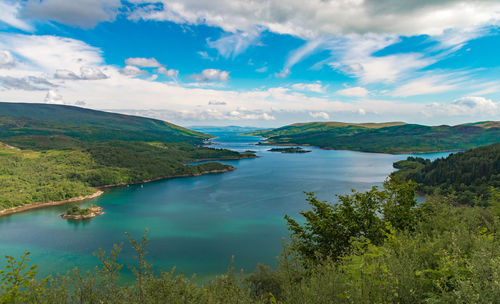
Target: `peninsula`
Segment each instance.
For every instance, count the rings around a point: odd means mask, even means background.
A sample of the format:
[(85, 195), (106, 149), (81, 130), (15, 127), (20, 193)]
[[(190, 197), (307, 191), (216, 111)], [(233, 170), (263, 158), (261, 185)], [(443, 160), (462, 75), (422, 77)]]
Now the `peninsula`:
[(367, 123), (322, 122), (298, 123), (274, 129), (256, 131), (248, 133), (248, 135), (262, 136), (267, 139), (260, 144), (269, 145), (306, 145), (315, 146), (326, 149), (387, 153), (420, 153), (446, 151), (459, 151), (500, 142), (500, 121), (487, 121), (450, 126), (446, 125), (434, 126), (428, 126), (401, 122)]
[[(71, 202), (100, 195), (100, 189), (137, 183), (141, 183), (165, 178), (193, 176), (231, 171), (236, 168), (214, 161), (218, 160), (251, 158), (256, 156), (252, 153), (241, 153), (229, 150), (203, 147), (203, 142), (213, 136), (186, 129), (170, 123), (154, 119), (92, 110), (71, 106), (44, 104), (12, 103), (0, 102), (0, 186), (0, 216), (30, 209)], [(200, 160), (213, 161), (194, 165), (188, 164)]]

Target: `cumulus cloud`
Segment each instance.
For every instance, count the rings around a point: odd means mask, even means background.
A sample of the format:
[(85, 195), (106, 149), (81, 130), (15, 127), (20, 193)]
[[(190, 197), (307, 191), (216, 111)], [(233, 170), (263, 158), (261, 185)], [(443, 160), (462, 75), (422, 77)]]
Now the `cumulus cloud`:
[(467, 109), (473, 109), (478, 110), (484, 112), (493, 111), (497, 109), (498, 109), (498, 105), (491, 100), (483, 97), (471, 96), (467, 96), (454, 100), (452, 103), (452, 105), (462, 108)]
[(127, 65), (131, 65), (141, 67), (163, 67), (163, 65), (158, 62), (155, 58), (144, 58), (139, 57), (135, 58), (129, 58), (125, 60), (125, 62)]
[(309, 115), (314, 118), (318, 118), (322, 119), (327, 120), (330, 118), (329, 114), (325, 112), (310, 112)]
[(213, 0), (209, 1), (189, 0), (142, 0), (133, 2), (140, 3), (128, 17), (135, 20), (166, 20), (183, 24), (203, 24), (220, 27), (228, 32), (244, 31), (249, 32), (257, 26), (261, 26), (273, 32), (308, 38), (324, 35), (334, 35), (356, 33), (390, 33), (407, 35), (422, 34), (437, 35), (450, 28), (466, 27), (493, 23), (499, 20), (500, 2), (487, 0), (477, 1), (454, 0), (442, 1), (396, 1), (392, 0), (334, 1), (313, 0), (305, 2), (298, 0), (285, 1), (273, 0), (258, 0), (254, 1), (238, 0)]
[(325, 91), (325, 87), (319, 82), (315, 82), (317, 83), (297, 83), (292, 85), (292, 88), (295, 90), (302, 91), (306, 91), (318, 93), (324, 93)]
[(212, 81), (221, 81), (226, 82), (229, 78), (229, 74), (230, 72), (217, 69), (205, 69), (199, 74), (195, 74), (190, 76), (197, 81), (203, 82)]
[(157, 69), (157, 73), (162, 74), (170, 78), (177, 78), (179, 73), (179, 71), (174, 69), (168, 69), (164, 67), (161, 67)]
[(9, 68), (14, 67), (15, 63), (15, 61), (14, 57), (11, 52), (10, 52), (7, 50), (0, 50), (0, 68)]
[(344, 96), (353, 97), (364, 97), (368, 96), (369, 92), (368, 90), (363, 87), (358, 87), (353, 87), (347, 88), (340, 90), (336, 91), (336, 93)]
[(45, 90), (49, 87), (53, 87), (56, 86), (44, 78), (33, 76), (28, 76), (19, 78), (10, 76), (0, 76), (0, 86), (1, 86), (7, 89), (14, 89), (32, 91), (41, 90)]
[(106, 79), (107, 77), (98, 67), (90, 66), (83, 66), (80, 68), (81, 74), (80, 78), (84, 80), (95, 80)]
[(123, 75), (129, 76), (133, 76), (146, 75), (149, 73), (146, 71), (142, 70), (139, 68), (135, 66), (128, 65), (118, 71)]
[(65, 104), (63, 98), (60, 94), (53, 90), (49, 90), (46, 95), (44, 101), (45, 103), (52, 104)]
[(426, 107), (421, 113), (425, 115), (431, 117), (445, 114), (449, 116), (465, 116), (494, 117), (500, 114), (500, 105), (492, 100), (477, 96), (466, 96), (453, 100), (452, 102), (444, 103), (433, 103), (426, 105)]
[(80, 76), (71, 71), (66, 69), (57, 69), (54, 75), (54, 78), (60, 79), (71, 80), (99, 80), (108, 78), (100, 69), (96, 67), (86, 66), (82, 66), (80, 69)]
[(72, 26), (76, 26), (88, 29), (92, 28), (102, 21), (113, 21), (118, 13), (118, 10), (122, 5), (120, 0), (42, 0), (28, 0), (25, 4), (21, 11), (22, 16), (33, 19), (54, 21)]

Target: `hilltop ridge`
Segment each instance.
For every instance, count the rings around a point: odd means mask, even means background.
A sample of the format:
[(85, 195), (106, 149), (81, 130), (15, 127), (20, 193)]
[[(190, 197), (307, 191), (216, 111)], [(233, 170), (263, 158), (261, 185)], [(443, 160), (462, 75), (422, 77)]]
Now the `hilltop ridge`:
[(327, 149), (346, 150), (352, 150), (368, 152), (395, 153), (415, 153), (462, 150), (500, 142), (500, 122), (494, 121), (484, 121), (453, 126), (444, 125), (436, 126), (429, 126), (399, 122), (371, 123), (323, 122), (298, 123), (285, 126), (279, 128), (256, 131), (247, 134), (267, 137), (262, 144), (277, 145), (311, 145)]

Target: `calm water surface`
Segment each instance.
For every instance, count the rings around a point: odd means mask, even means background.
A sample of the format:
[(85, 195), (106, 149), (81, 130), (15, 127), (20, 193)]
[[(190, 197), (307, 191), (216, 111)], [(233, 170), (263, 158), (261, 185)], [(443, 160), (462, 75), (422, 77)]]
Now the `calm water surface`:
[[(148, 227), (150, 240), (148, 259), (158, 269), (169, 270), (176, 265), (179, 272), (204, 278), (226, 271), (231, 255), (235, 257), (235, 268), (251, 272), (258, 262), (273, 265), (281, 249), (281, 240), (288, 235), (284, 219), (285, 214), (296, 216), (300, 210), (308, 209), (303, 191), (314, 191), (321, 200), (332, 200), (335, 194), (347, 193), (352, 189), (363, 191), (374, 185), (380, 185), (390, 172), (394, 161), (404, 159), (409, 155), (393, 155), (344, 151), (323, 150), (312, 147), (306, 147), (312, 153), (298, 154), (285, 154), (266, 151), (271, 147), (254, 145), (260, 138), (219, 131), (211, 133), (217, 136), (214, 147), (221, 147), (240, 151), (255, 150), (260, 158), (223, 162), (235, 166), (237, 170), (227, 173), (166, 180), (112, 190), (95, 199), (84, 202), (82, 206), (96, 203), (104, 208), (105, 214), (86, 222), (75, 223), (60, 219), (58, 215), (66, 210), (68, 206), (58, 206), (39, 209), (0, 218), (0, 254), (19, 256), (25, 251), (31, 251), (32, 262), (38, 264), (42, 275), (62, 273), (76, 266), (86, 269), (97, 265), (97, 260), (92, 255), (98, 248), (109, 249), (115, 243), (126, 242), (125, 231), (138, 238)], [(126, 263), (132, 261), (132, 253), (126, 245), (120, 261)], [(449, 153), (434, 153), (421, 156), (433, 159), (445, 156)], [(6, 261), (0, 260), (0, 267), (4, 267)]]

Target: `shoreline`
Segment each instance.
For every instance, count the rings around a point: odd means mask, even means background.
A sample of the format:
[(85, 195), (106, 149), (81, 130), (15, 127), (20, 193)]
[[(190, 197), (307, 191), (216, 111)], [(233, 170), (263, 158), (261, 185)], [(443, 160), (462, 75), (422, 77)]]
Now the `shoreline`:
[(2, 210), (0, 210), (0, 217), (17, 213), (23, 212), (29, 210), (72, 203), (79, 202), (90, 199), (98, 197), (103, 194), (106, 190), (110, 190), (115, 187), (120, 187), (130, 185), (146, 183), (165, 179), (183, 177), (193, 177), (200, 176), (208, 174), (223, 173), (233, 171), (237, 168), (230, 166), (228, 168), (219, 170), (213, 170), (203, 171), (198, 173), (192, 174), (184, 174), (164, 176), (154, 178), (150, 179), (125, 183), (106, 185), (94, 187), (97, 191), (89, 195), (84, 196), (80, 196), (68, 199), (56, 201), (40, 202), (33, 203), (25, 205)]
[(282, 143), (284, 144), (272, 143), (260, 142), (255, 145), (268, 146), (295, 146), (314, 147), (319, 148), (324, 150), (341, 151), (348, 151), (368, 153), (390, 154), (390, 155), (413, 154), (421, 154), (436, 153), (457, 152), (461, 152), (465, 150), (463, 149), (438, 150), (430, 151), (421, 151), (417, 152), (413, 151), (388, 152), (376, 151), (356, 150), (352, 149), (337, 149), (326, 147), (317, 146), (308, 144), (304, 144)]
[(11, 208), (2, 210), (0, 210), (0, 217), (3, 216), (17, 213), (29, 210), (52, 206), (60, 205), (69, 203), (78, 202), (98, 197), (104, 193), (101, 189), (92, 194), (84, 196), (80, 196), (68, 199), (56, 201), (40, 202), (33, 203), (21, 206)]

